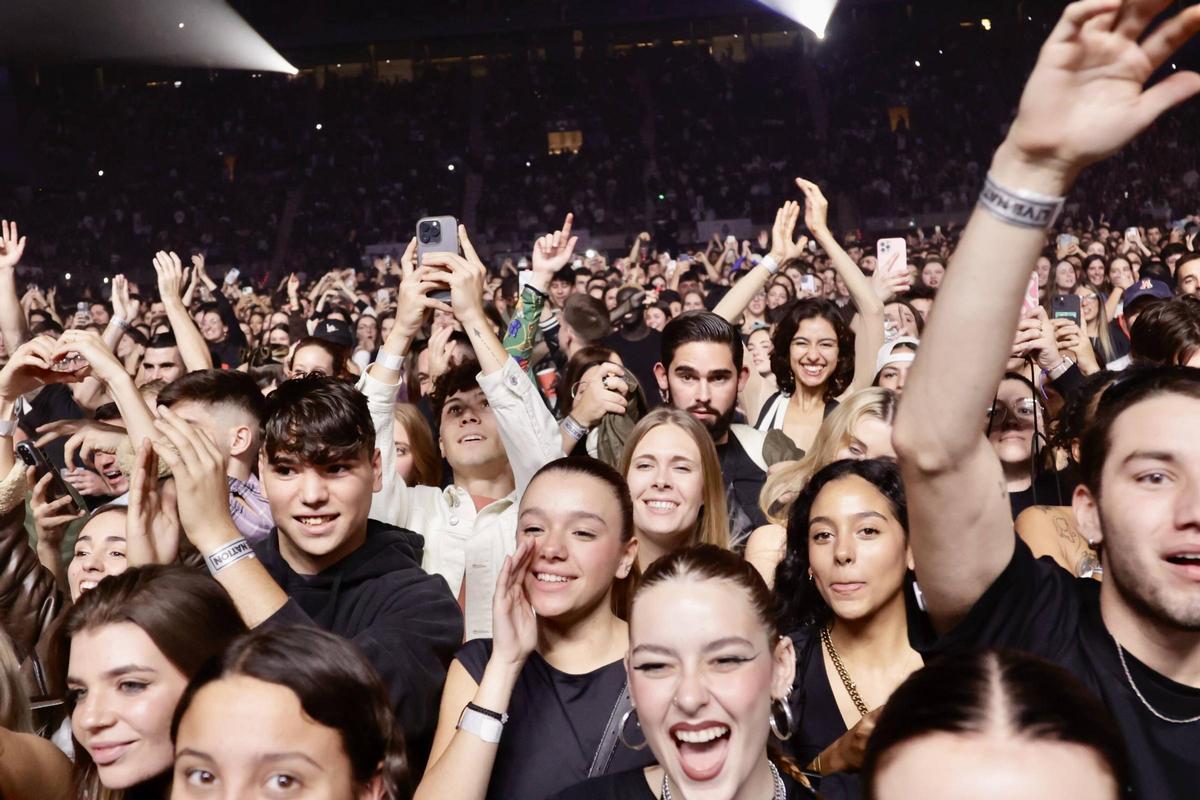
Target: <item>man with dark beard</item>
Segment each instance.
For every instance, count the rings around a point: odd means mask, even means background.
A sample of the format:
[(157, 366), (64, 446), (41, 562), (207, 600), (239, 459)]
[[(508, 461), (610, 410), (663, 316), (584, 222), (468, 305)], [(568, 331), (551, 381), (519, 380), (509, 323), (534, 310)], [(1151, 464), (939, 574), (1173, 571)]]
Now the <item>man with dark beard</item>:
[(730, 539), (732, 544), (741, 544), (753, 529), (767, 522), (757, 503), (766, 475), (766, 465), (762, 458), (763, 434), (748, 425), (733, 423), (738, 395), (748, 377), (748, 370), (743, 365), (743, 348), (739, 334), (730, 323), (713, 313), (696, 311), (684, 313), (670, 321), (662, 331), (662, 360), (653, 367), (658, 387), (670, 404), (691, 414), (710, 431), (720, 459), (730, 518)]
[(619, 355), (623, 363), (637, 378), (647, 401), (648, 408), (654, 408), (662, 403), (655, 375), (656, 365), (663, 335), (645, 324), (641, 299), (645, 296), (644, 292), (633, 287), (624, 287), (618, 293), (617, 306), (612, 313), (612, 318), (618, 327), (617, 331), (603, 339), (600, 344), (610, 348)]

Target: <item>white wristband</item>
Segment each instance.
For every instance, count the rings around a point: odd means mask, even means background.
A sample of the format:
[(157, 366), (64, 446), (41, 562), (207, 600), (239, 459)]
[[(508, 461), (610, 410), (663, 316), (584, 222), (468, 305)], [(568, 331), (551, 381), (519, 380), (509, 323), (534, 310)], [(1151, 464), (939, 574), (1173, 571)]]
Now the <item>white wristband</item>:
[(206, 564), (211, 575), (215, 577), (221, 570), (245, 558), (254, 558), (255, 555), (248, 541), (242, 536), (224, 545), (213, 553), (205, 557)]
[(759, 262), (761, 266), (765, 267), (770, 274), (773, 275), (777, 274), (780, 268), (779, 263), (774, 259), (772, 255), (768, 254)]
[(400, 372), (405, 357), (394, 354), (381, 351), (378, 355), (376, 363), (385, 369)]
[(495, 744), (500, 742), (504, 726), (504, 722), (468, 707), (463, 710), (456, 728), (474, 735), (488, 743)]
[(1064, 207), (1066, 197), (1054, 197), (1025, 190), (1013, 189), (1006, 187), (999, 183), (989, 174), (986, 179), (977, 204), (1002, 222), (1019, 227), (1038, 229), (1046, 229), (1052, 227)]

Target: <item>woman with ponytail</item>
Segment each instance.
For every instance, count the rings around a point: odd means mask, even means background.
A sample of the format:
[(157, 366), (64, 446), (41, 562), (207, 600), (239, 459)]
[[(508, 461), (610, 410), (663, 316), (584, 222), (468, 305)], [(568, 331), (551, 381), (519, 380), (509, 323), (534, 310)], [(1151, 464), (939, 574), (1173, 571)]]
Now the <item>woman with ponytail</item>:
[(171, 797), (175, 800), (212, 797), (215, 788), (223, 787), (222, 797), (314, 796), (335, 800), (407, 800), (411, 795), (403, 735), (396, 723), (385, 687), (366, 659), (345, 639), (314, 627), (258, 629), (235, 640), (220, 657), (211, 661), (191, 681), (178, 706), (172, 727), (175, 755)]

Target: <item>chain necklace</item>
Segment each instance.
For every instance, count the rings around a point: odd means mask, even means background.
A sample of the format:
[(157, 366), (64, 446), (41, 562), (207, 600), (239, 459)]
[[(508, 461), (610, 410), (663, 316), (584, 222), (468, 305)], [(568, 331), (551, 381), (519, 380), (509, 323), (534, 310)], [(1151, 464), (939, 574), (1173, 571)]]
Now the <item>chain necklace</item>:
[(1154, 708), (1143, 695), (1136, 685), (1126, 662), (1123, 649), (1113, 636), (1114, 645), (1116, 645), (1118, 657), (1129, 685), (1144, 707), (1156, 717), (1163, 721), (1174, 724), (1188, 724), (1200, 721), (1200, 715), (1185, 719), (1178, 719), (1167, 717)]
[[(779, 772), (774, 763), (767, 762), (772, 775), (774, 787), (772, 800), (786, 800), (786, 788)], [(673, 800), (673, 796), (669, 787), (669, 780), (664, 770), (661, 796), (661, 800)]]
[(851, 679), (840, 657), (833, 644), (830, 631), (830, 626), (823, 626), (821, 630), (821, 639), (846, 690), (861, 716), (866, 716), (870, 711), (862, 699), (855, 684)]

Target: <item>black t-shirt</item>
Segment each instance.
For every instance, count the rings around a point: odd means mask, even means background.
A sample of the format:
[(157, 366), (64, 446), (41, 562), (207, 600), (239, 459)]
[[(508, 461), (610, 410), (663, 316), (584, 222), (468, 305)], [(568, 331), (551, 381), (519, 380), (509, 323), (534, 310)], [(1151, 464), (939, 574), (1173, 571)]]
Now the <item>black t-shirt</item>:
[[(559, 672), (534, 651), (525, 663), (513, 691), (508, 710), (509, 718), (499, 745), (486, 796), (489, 800), (541, 800), (585, 780), (594, 759), (608, 720), (625, 685), (626, 678), (623, 661), (616, 661), (589, 673), (578, 675)], [(475, 639), (464, 645), (455, 656), (475, 681), (479, 683), (492, 652), (492, 639)], [(619, 743), (608, 768), (609, 774), (654, 764), (654, 758), (648, 748), (636, 752)]]
[(1009, 496), (1013, 519), (1017, 518), (1027, 508), (1037, 505), (1070, 506), (1076, 482), (1076, 473), (1041, 472), (1030, 488), (1015, 492), (1011, 492)]
[(649, 328), (645, 338), (634, 341), (628, 340), (619, 332), (613, 334), (600, 341), (603, 346), (611, 348), (620, 356), (623, 363), (636, 377), (641, 387), (649, 409), (655, 408), (662, 403), (661, 394), (653, 368), (661, 360), (661, 333)]
[[(592, 779), (553, 796), (552, 800), (657, 800), (657, 793), (651, 790), (645, 778), (644, 770), (639, 768), (616, 774), (611, 774)], [(782, 774), (788, 800), (808, 800), (817, 796), (813, 792), (797, 783), (787, 775)]]
[[(1040, 656), (1068, 670), (1100, 698), (1114, 716), (1125, 739), (1134, 773), (1134, 796), (1146, 800), (1195, 797), (1200, 756), (1200, 723), (1174, 724), (1157, 719), (1135, 695), (1118, 660), (1117, 645), (1104, 626), (1099, 607), (1100, 584), (1094, 580), (1074, 578), (1050, 559), (1035, 559), (1023, 541), (1017, 540), (1013, 559), (960, 624), (940, 638), (933, 633), (926, 618), (910, 605), (909, 632), (911, 643), (925, 658), (980, 647), (1014, 648)], [(1154, 672), (1126, 653), (1125, 658), (1136, 686), (1155, 709), (1175, 719), (1200, 715), (1200, 689), (1184, 686)]]
[(758, 504), (759, 496), (767, 475), (748, 455), (735, 435), (731, 432), (725, 444), (717, 445), (716, 449), (726, 490), (726, 496), (730, 521), (731, 546), (741, 544), (755, 528), (766, 524), (767, 520)]

